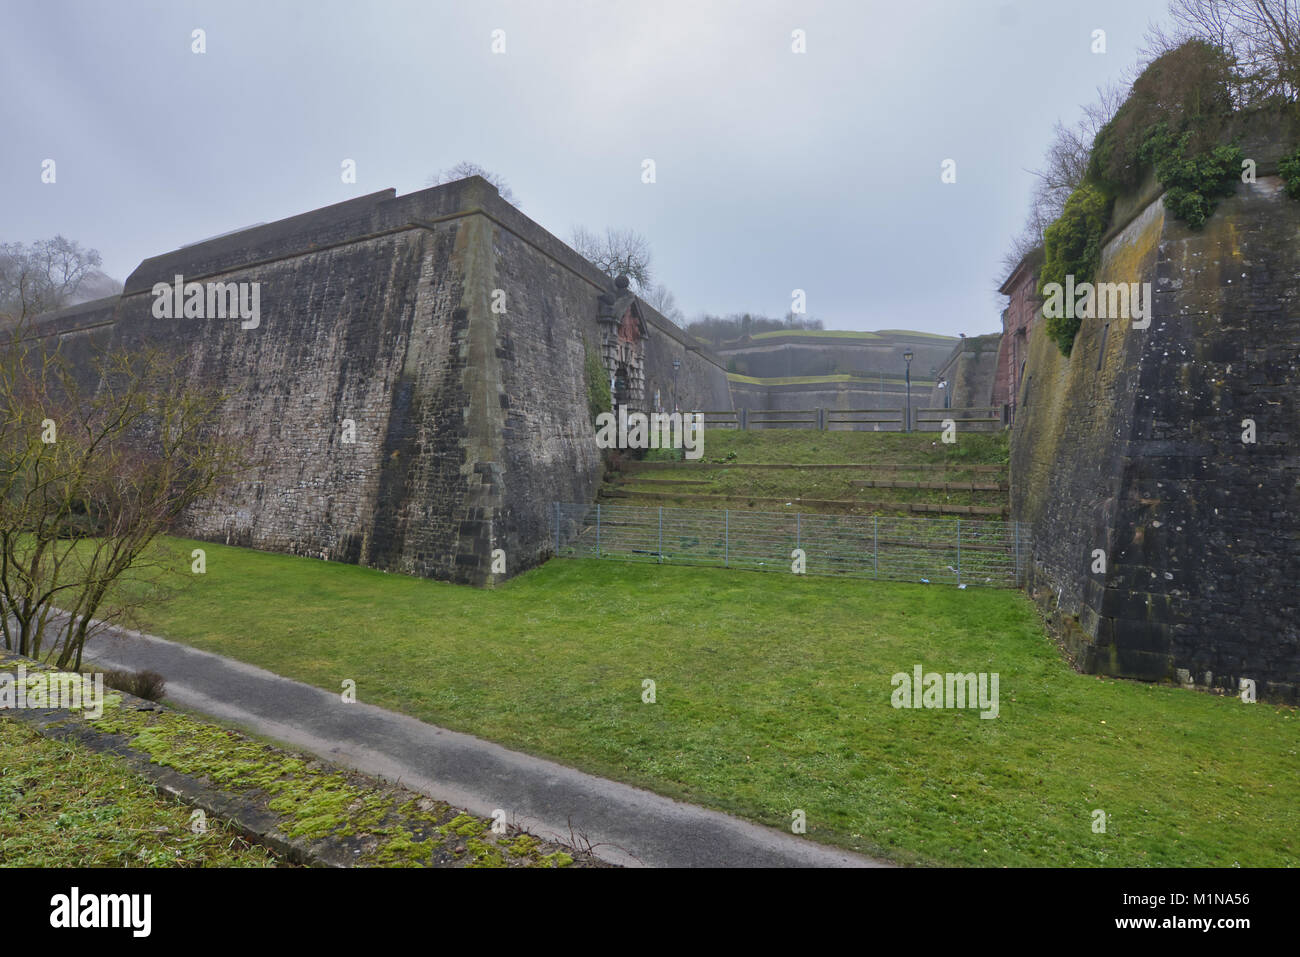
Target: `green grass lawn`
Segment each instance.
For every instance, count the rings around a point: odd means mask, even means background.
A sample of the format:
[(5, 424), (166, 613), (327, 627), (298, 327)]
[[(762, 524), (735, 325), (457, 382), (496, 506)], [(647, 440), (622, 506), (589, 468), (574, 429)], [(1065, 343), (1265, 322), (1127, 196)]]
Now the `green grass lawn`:
[[(332, 690), (355, 678), (360, 699), (603, 775), (786, 829), (796, 808), (807, 813), (808, 837), (905, 862), (977, 865), (1293, 865), (1300, 861), (1300, 722), (1294, 709), (1074, 674), (1045, 636), (1026, 597), (1011, 591), (808, 578), (710, 569), (557, 559), (494, 590), (478, 590), (344, 565), (204, 543), (175, 543), (207, 549), (207, 570), (186, 593), (148, 614), (148, 630)], [(973, 710), (903, 710), (891, 708), (891, 675), (919, 665), (938, 672), (998, 672), (1001, 715), (986, 721)], [(642, 703), (643, 679), (656, 681), (656, 704)], [(1095, 809), (1108, 814), (1106, 834), (1092, 832)]]
[(48, 739), (12, 719), (0, 717), (0, 866), (57, 867), (203, 866), (210, 867), (275, 866), (276, 860), (263, 847), (251, 845), (215, 821), (202, 833), (194, 833), (189, 806), (161, 793), (114, 758), (72, 744)]

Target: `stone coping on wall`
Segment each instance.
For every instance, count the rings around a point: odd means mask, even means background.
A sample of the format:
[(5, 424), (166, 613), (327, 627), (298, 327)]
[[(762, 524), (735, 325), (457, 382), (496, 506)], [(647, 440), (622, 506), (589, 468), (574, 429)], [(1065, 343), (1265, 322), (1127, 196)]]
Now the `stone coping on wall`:
[[(43, 336), (113, 324), (113, 310), (122, 299), (149, 294), (156, 282), (172, 282), (179, 273), (188, 281), (205, 281), (227, 273), (312, 254), (413, 229), (425, 229), (470, 216), (482, 216), (591, 285), (595, 294), (609, 291), (613, 284), (605, 274), (552, 234), (504, 200), (489, 182), (477, 176), (400, 196), (391, 188), (272, 222), (218, 236), (143, 260), (127, 279), (122, 294), (41, 315), (34, 320)], [(661, 333), (723, 370), (725, 365), (709, 346), (696, 341), (638, 296), (641, 314)]]

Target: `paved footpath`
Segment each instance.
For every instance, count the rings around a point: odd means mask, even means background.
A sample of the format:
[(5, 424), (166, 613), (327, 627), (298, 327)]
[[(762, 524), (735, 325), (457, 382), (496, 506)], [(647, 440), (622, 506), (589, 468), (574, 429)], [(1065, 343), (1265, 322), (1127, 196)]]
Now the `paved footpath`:
[(541, 837), (592, 844), (594, 854), (622, 866), (728, 866), (831, 867), (884, 866), (881, 862), (592, 775), (364, 703), (343, 704), (339, 694), (278, 676), (262, 669), (155, 637), (121, 629), (101, 634), (86, 644), (85, 660), (109, 668), (151, 669), (165, 676), (169, 700), (342, 765), (401, 784), (484, 817), (504, 808), (507, 820)]

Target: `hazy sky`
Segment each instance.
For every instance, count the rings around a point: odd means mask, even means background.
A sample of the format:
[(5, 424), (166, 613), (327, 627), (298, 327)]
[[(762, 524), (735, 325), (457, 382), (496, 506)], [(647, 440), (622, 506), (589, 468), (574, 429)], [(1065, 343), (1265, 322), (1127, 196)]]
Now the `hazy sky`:
[[(476, 162), (506, 178), (526, 214), (566, 241), (574, 225), (632, 227), (650, 238), (657, 277), (671, 287), (686, 315), (750, 311), (779, 317), (789, 310), (793, 288), (806, 289), (809, 313), (833, 328), (907, 328), (951, 334), (996, 331), (1004, 301), (995, 291), (1000, 258), (1024, 218), (1033, 177), (1056, 120), (1074, 121), (1099, 84), (1121, 78), (1136, 61), (1146, 27), (1164, 17), (1165, 0), (1001, 0), (781, 2), (511, 0), (134, 2), (0, 1), (0, 241), (29, 241), (61, 233), (102, 251), (105, 271), (123, 280), (143, 258), (234, 228), (274, 220), (387, 187), (406, 194), (462, 159)], [(349, 157), (357, 163), (357, 184), (341, 183), (340, 164)], [(50, 157), (57, 163), (55, 184), (41, 183), (41, 164)], [(941, 183), (941, 162), (956, 160), (957, 183)], [(206, 30), (206, 54), (191, 52), (195, 28)], [(1095, 29), (1106, 30), (1106, 53), (1090, 52)], [(642, 183), (642, 161), (655, 160), (657, 182)], [(806, 31), (806, 54), (791, 52), (795, 29)], [(492, 53), (492, 31), (504, 30), (505, 54)]]

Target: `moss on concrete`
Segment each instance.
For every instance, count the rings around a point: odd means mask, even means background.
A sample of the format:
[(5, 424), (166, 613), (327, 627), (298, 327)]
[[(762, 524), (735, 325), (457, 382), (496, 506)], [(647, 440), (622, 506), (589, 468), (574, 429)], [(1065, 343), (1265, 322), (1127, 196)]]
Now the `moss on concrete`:
[[(491, 832), (488, 821), (402, 789), (250, 738), (239, 732), (118, 693), (106, 694), (102, 716), (93, 719), (69, 712), (60, 720), (44, 720), (40, 730), (89, 728), (101, 735), (125, 740), (125, 748), (148, 757), (148, 762), (241, 799), (254, 815), (269, 813), (279, 834), (304, 846), (320, 845), (329, 860), (365, 866), (423, 866), (451, 864), (473, 866), (551, 866), (561, 848), (524, 834), (498, 835)], [(19, 663), (54, 674), (53, 670), (20, 659), (0, 657), (0, 669), (15, 671)], [(508, 860), (498, 845), (511, 849)]]

